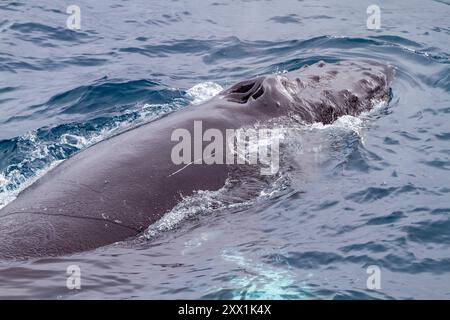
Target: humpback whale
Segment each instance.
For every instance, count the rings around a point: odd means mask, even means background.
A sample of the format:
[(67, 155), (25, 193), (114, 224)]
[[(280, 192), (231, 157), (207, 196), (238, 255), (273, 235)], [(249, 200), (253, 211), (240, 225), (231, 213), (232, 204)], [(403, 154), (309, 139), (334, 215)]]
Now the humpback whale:
[(238, 164), (211, 164), (201, 163), (188, 166), (171, 162), (171, 152), (176, 142), (170, 139), (174, 129), (181, 128), (193, 133), (195, 121), (202, 121), (203, 129), (237, 129), (283, 117), (294, 117), (306, 123), (320, 122), (330, 124), (342, 115), (356, 115), (373, 108), (377, 101), (389, 99), (393, 68), (375, 61), (344, 61), (336, 63), (326, 63), (322, 61), (287, 73), (261, 76), (237, 83), (203, 104), (188, 107), (119, 134), (93, 145), (62, 162), (20, 193), (16, 199), (0, 210), (0, 259), (23, 259), (65, 255), (93, 249), (130, 238), (139, 234), (169, 211), (186, 196), (192, 195), (199, 190), (217, 190), (223, 187), (226, 180)]

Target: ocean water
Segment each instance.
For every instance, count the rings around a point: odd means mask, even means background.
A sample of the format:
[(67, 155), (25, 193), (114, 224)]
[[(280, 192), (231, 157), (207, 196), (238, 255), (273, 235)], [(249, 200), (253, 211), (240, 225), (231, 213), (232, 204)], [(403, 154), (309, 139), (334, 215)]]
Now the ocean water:
[[(146, 121), (155, 121), (164, 114), (201, 103), (235, 82), (258, 75), (294, 70), (321, 60), (329, 62), (368, 58), (391, 64), (396, 69), (391, 102), (357, 118), (347, 116), (328, 126), (316, 124), (298, 129), (288, 135), (281, 175), (266, 186), (260, 195), (244, 201), (225, 202), (223, 192), (205, 192), (185, 200), (139, 237), (96, 250), (65, 257), (18, 262), (0, 261), (0, 298), (86, 299), (99, 298), (139, 299), (223, 299), (384, 299), (450, 298), (450, 1), (380, 1), (381, 29), (367, 29), (367, 8), (373, 1), (260, 1), (254, 0), (216, 1), (45, 1), (1, 1), (0, 6), (0, 207), (12, 201), (18, 193), (67, 157), (107, 137)], [(71, 4), (78, 5), (81, 13), (81, 28), (77, 31), (66, 28), (67, 8)], [(81, 290), (68, 290), (66, 268), (75, 264), (81, 269)], [(381, 288), (367, 288), (368, 266), (380, 268)]]

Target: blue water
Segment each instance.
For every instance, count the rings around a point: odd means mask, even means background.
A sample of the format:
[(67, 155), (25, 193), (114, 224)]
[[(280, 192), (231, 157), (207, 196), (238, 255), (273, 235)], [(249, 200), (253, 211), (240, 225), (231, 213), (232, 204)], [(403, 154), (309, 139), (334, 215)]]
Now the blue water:
[[(66, 26), (66, 3), (57, 1), (2, 1), (0, 5), (0, 207), (12, 200), (20, 190), (73, 153), (120, 131), (206, 99), (231, 84), (249, 77), (294, 69), (322, 60), (329, 62), (365, 58), (386, 62), (397, 68), (390, 103), (358, 118), (346, 118), (329, 127), (311, 126), (289, 137), (286, 153), (285, 175), (270, 185), (263, 196), (232, 205), (222, 204), (220, 195), (207, 194), (181, 204), (167, 215), (172, 218), (149, 229), (151, 235), (73, 256), (24, 262), (0, 262), (0, 297), (64, 299), (99, 298), (228, 298), (232, 299), (271, 298), (289, 299), (422, 298), (450, 299), (450, 1), (381, 1), (381, 30), (368, 30), (366, 25), (368, 1), (143, 1), (77, 1), (81, 14), (81, 30), (69, 30)], [(66, 287), (66, 267), (74, 264), (81, 267), (82, 289), (70, 291)], [(377, 264), (381, 271), (381, 289), (368, 289), (366, 267)]]

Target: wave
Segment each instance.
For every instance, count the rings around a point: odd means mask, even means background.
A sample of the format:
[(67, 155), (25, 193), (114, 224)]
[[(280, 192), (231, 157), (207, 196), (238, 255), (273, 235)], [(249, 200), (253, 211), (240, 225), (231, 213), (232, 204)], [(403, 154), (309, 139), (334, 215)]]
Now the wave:
[[(122, 96), (127, 94), (131, 96), (140, 94), (142, 100), (153, 100), (161, 103), (138, 103), (132, 106), (121, 106), (126, 109), (118, 115), (97, 117), (85, 122), (66, 123), (52, 127), (43, 127), (12, 139), (0, 141), (0, 150), (3, 154), (0, 164), (0, 209), (8, 204), (23, 190), (59, 163), (75, 153), (107, 138), (145, 122), (152, 121), (166, 114), (184, 107), (190, 102), (197, 103), (208, 99), (222, 89), (219, 85), (211, 82), (201, 83), (193, 87), (183, 94), (178, 90), (154, 90), (154, 83), (146, 81), (125, 83), (125, 88), (116, 87), (117, 83), (99, 84), (78, 88), (53, 97), (47, 102), (45, 110), (52, 109), (73, 110), (82, 106), (86, 109), (86, 103), (93, 103), (100, 104), (96, 97), (107, 96), (107, 98), (103, 98), (102, 105), (112, 101), (111, 94)], [(121, 102), (126, 103), (130, 98), (124, 98)], [(142, 94), (146, 87), (148, 92)], [(164, 103), (167, 99), (172, 102)]]

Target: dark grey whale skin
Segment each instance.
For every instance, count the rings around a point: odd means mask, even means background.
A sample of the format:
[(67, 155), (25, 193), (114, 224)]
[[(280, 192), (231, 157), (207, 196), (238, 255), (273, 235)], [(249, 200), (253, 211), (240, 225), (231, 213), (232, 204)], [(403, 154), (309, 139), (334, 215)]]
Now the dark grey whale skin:
[(105, 140), (80, 152), (63, 162), (20, 193), (18, 197), (0, 211), (0, 259), (23, 259), (65, 255), (101, 247), (138, 235), (176, 205), (182, 197), (191, 195), (198, 190), (217, 190), (221, 188), (234, 166), (222, 164), (199, 164), (191, 165), (175, 174), (183, 165), (174, 165), (171, 160), (171, 151), (176, 142), (171, 141), (172, 131), (177, 128), (187, 128), (192, 134), (194, 120), (203, 120), (203, 130), (214, 128), (222, 130), (240, 128), (279, 117), (293, 115), (307, 123), (318, 122), (331, 123), (344, 114), (356, 115), (373, 107), (376, 100), (388, 100), (389, 86), (393, 76), (393, 68), (370, 60), (331, 64), (320, 62), (283, 75), (269, 75), (241, 82), (201, 105), (189, 107)]

